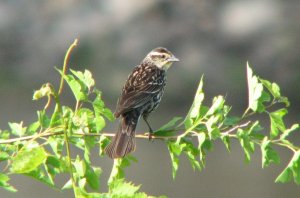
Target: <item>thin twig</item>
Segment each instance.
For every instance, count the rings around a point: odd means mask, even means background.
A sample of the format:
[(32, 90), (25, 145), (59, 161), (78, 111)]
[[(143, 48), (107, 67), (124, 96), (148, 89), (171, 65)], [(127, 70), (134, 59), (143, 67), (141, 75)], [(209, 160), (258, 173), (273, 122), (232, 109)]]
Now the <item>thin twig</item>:
[(248, 122), (238, 125), (224, 132), (222, 132), (222, 134), (227, 135), (232, 132), (240, 128), (243, 128), (248, 126), (251, 122), (252, 121), (248, 121)]
[[(48, 137), (51, 136), (63, 135), (65, 133), (62, 131), (58, 131), (60, 132), (50, 132), (39, 134), (37, 138), (37, 135), (26, 136), (17, 138), (13, 138), (5, 140), (0, 140), (0, 144), (10, 144), (19, 141), (31, 140), (31, 139)], [(76, 136), (90, 136), (101, 137), (99, 136), (111, 137), (115, 136), (115, 133), (108, 132), (96, 133), (89, 133), (75, 132), (69, 137)], [(252, 121), (248, 121), (248, 122), (238, 125), (226, 131), (222, 132), (222, 134), (227, 135), (232, 132), (238, 129), (238, 128), (242, 128), (248, 126), (251, 122)], [(154, 134), (152, 137), (154, 139), (168, 140), (169, 139), (175, 139), (183, 135), (181, 134), (169, 136), (158, 136)], [(139, 139), (147, 139), (149, 138), (148, 134), (144, 132), (143, 134), (136, 134), (135, 137)]]
[[(64, 75), (65, 75), (67, 68), (67, 64), (68, 64), (71, 51), (77, 46), (78, 40), (79, 39), (75, 39), (73, 43), (69, 48), (66, 53), (65, 57), (64, 62), (62, 73)], [(60, 95), (63, 89), (64, 80), (63, 76), (62, 76), (59, 88), (58, 95)]]
[[(43, 138), (51, 136), (63, 135), (65, 133), (62, 131), (59, 132), (51, 132), (40, 134), (39, 133), (38, 138), (37, 135), (26, 136), (17, 138), (13, 138), (5, 140), (1, 140), (0, 138), (0, 144), (11, 144), (15, 142), (22, 141), (30, 140), (32, 139), (39, 138)], [(77, 133), (72, 133), (73, 136), (90, 136), (101, 137), (99, 136), (111, 137), (116, 136), (114, 135), (116, 134), (107, 132), (101, 133), (85, 133), (75, 132)], [(153, 135), (152, 139), (165, 139), (163, 140), (171, 139), (175, 139), (180, 135), (174, 136), (157, 136)], [(148, 139), (149, 137), (146, 133), (144, 134), (138, 134), (134, 137), (141, 139)], [(70, 137), (72, 137), (71, 135)]]

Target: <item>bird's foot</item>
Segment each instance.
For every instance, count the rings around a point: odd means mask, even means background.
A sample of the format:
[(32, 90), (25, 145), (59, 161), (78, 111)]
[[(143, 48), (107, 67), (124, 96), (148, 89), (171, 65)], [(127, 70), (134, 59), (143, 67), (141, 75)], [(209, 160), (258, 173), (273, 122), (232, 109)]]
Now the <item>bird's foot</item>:
[(154, 141), (153, 134), (153, 132), (149, 132), (148, 135), (148, 140), (152, 142)]

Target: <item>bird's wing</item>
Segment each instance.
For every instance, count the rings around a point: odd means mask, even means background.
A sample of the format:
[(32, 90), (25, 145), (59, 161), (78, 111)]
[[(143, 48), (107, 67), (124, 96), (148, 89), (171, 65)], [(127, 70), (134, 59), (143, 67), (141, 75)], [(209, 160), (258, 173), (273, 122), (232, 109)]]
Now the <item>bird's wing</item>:
[(137, 68), (132, 73), (128, 78), (126, 82), (121, 95), (119, 99), (115, 113), (116, 117), (123, 113), (127, 112), (135, 108), (140, 107), (148, 102), (157, 94), (164, 88), (164, 82), (161, 78), (161, 72), (165, 72), (155, 68), (151, 69), (153, 70), (148, 70)]

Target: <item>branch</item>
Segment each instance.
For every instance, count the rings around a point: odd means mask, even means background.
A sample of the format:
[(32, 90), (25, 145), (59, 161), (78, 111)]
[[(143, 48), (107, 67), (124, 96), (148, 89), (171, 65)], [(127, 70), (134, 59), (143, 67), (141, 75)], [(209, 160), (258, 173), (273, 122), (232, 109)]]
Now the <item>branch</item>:
[[(58, 131), (60, 132), (53, 132), (41, 133), (37, 135), (26, 136), (17, 138), (10, 138), (12, 139), (2, 140), (0, 138), (0, 144), (10, 144), (19, 141), (29, 140), (37, 138), (40, 138), (52, 136), (62, 135), (65, 133), (62, 131)], [(114, 137), (115, 135), (115, 133), (108, 132), (98, 133), (87, 133), (75, 132), (77, 133), (72, 133), (73, 136), (91, 136), (98, 137), (102, 136), (109, 137)], [(182, 134), (175, 135), (171, 136), (160, 136), (153, 134), (152, 139), (158, 139), (165, 140), (174, 139), (178, 139), (176, 138), (182, 135)], [(222, 133), (224, 134), (228, 134), (238, 129), (238, 128), (242, 128), (247, 126), (251, 123), (250, 121), (247, 122), (236, 126)], [(148, 139), (149, 137), (148, 133), (147, 132), (143, 134), (139, 134), (135, 135), (136, 138), (141, 139)]]
[[(26, 136), (17, 138), (13, 138), (5, 140), (1, 140), (0, 138), (0, 144), (11, 144), (15, 142), (28, 140), (35, 139), (37, 135), (32, 135), (30, 136)], [(77, 136), (91, 136), (98, 137), (102, 136), (109, 137), (113, 137), (116, 135), (113, 133), (108, 132), (102, 133), (82, 133), (78, 132), (76, 133), (72, 133), (72, 135)], [(60, 132), (51, 132), (45, 133), (38, 135), (38, 136), (38, 138), (48, 137), (53, 136), (62, 135), (65, 133), (62, 131)], [(171, 139), (175, 139), (180, 135), (174, 136), (157, 136), (153, 135), (152, 138), (153, 139), (164, 139), (162, 140)], [(148, 139), (149, 137), (147, 133), (143, 134), (139, 134), (135, 135), (136, 138), (143, 139)], [(72, 137), (71, 135), (70, 137)]]
[(222, 133), (222, 134), (227, 135), (232, 132), (240, 128), (243, 128), (248, 126), (251, 122), (252, 121), (249, 121), (243, 124), (238, 125)]

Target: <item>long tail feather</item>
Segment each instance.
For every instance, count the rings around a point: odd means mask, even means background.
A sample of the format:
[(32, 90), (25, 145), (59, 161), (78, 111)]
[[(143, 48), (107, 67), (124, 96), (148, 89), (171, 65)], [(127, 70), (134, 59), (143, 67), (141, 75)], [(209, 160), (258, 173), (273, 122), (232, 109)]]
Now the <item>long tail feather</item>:
[(138, 117), (135, 112), (130, 112), (125, 115), (122, 115), (121, 118), (120, 125), (118, 130), (112, 141), (105, 149), (106, 154), (111, 158), (121, 158), (130, 153), (134, 151), (136, 146), (135, 143), (135, 132), (136, 126), (139, 118), (139, 114)]

